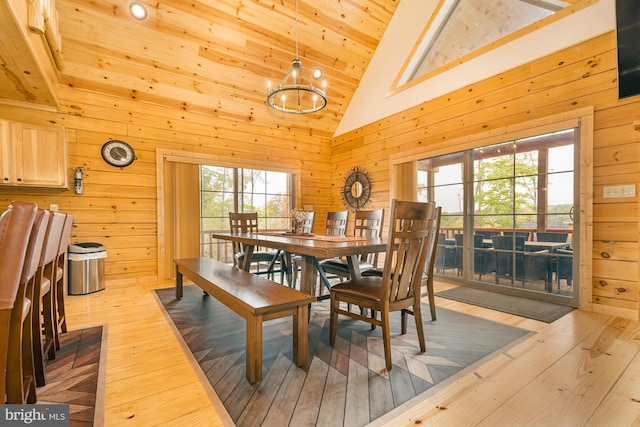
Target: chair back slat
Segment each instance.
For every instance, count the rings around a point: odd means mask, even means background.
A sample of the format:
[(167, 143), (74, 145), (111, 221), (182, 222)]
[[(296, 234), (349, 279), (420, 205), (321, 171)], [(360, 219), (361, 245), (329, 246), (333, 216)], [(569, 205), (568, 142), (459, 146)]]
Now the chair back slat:
[[(354, 236), (357, 237), (378, 238), (382, 236), (384, 217), (384, 210), (382, 207), (381, 209), (356, 211), (356, 215), (354, 227)], [(376, 253), (366, 253), (361, 255), (360, 261), (369, 263), (375, 267), (377, 266), (379, 253), (375, 252)]]
[(347, 227), (348, 215), (348, 211), (339, 211), (335, 212), (327, 212), (326, 222), (325, 229), (325, 235), (330, 236), (345, 236)]
[(379, 209), (375, 210), (366, 210), (356, 211), (356, 215), (354, 229), (354, 236), (359, 237), (380, 237), (382, 233), (383, 222), (384, 218), (384, 209)]
[(245, 213), (241, 213), (229, 212), (230, 228), (231, 233), (258, 233), (258, 219), (257, 212)]
[[(258, 217), (257, 212), (244, 213), (230, 212), (229, 211), (230, 230), (232, 234), (258, 233)], [(242, 268), (242, 261), (240, 258), (244, 252), (244, 245), (239, 242), (232, 242), (232, 246), (234, 254), (234, 265), (239, 268)]]
[(302, 223), (302, 229), (303, 233), (312, 233), (315, 217), (315, 212), (313, 211), (306, 211)]

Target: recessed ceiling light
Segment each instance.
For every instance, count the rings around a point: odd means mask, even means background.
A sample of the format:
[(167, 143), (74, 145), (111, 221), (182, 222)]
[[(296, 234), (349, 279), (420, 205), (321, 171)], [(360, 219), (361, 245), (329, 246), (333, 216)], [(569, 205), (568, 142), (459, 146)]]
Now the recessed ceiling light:
[(129, 8), (132, 15), (135, 19), (142, 20), (146, 19), (147, 15), (147, 13), (146, 9), (142, 4), (136, 2), (132, 3), (131, 3)]

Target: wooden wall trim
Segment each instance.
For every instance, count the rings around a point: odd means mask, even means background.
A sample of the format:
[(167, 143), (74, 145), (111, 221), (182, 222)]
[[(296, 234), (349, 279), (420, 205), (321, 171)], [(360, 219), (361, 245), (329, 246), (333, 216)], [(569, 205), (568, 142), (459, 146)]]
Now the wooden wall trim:
[(301, 168), (274, 164), (267, 164), (263, 161), (256, 161), (249, 159), (239, 159), (229, 156), (170, 150), (158, 148), (156, 152), (157, 201), (158, 219), (158, 277), (164, 279), (174, 276), (172, 272), (167, 272), (165, 266), (171, 263), (166, 259), (168, 251), (167, 246), (167, 240), (168, 236), (165, 210), (166, 202), (165, 162), (232, 167), (253, 168), (263, 170), (268, 169), (274, 171), (290, 173), (296, 177), (295, 187), (296, 205), (300, 207), (300, 178)]
[(421, 159), (425, 157), (425, 152), (430, 157), (462, 151), (477, 147), (500, 143), (512, 139), (518, 139), (536, 133), (542, 134), (572, 127), (577, 127), (580, 123), (580, 119), (587, 116), (594, 116), (594, 106), (590, 106), (561, 113), (498, 128), (476, 134), (456, 138), (443, 142), (431, 144), (427, 147), (422, 147), (389, 156), (390, 167), (398, 164)]

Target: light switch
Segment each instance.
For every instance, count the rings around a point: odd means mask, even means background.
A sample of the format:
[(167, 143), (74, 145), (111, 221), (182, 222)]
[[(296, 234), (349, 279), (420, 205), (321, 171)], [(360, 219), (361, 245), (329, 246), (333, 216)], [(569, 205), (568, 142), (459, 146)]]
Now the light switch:
[(603, 191), (603, 198), (624, 198), (635, 197), (635, 184), (630, 184), (628, 185), (608, 186), (604, 186)]
[(50, 204), (49, 210), (53, 212), (57, 212), (59, 207), (58, 204)]

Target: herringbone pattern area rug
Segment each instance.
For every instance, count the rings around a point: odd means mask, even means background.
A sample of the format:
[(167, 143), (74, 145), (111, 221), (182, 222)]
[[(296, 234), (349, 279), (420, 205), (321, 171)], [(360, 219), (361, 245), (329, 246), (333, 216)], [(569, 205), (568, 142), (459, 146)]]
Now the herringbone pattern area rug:
[(71, 331), (60, 335), (60, 350), (56, 351), (56, 359), (45, 361), (46, 385), (36, 389), (38, 403), (70, 404), (70, 426), (94, 426), (96, 419), (102, 420), (103, 413), (100, 408), (96, 414), (96, 407), (102, 407), (104, 396), (104, 391), (100, 385), (100, 363), (103, 350), (106, 351), (102, 344), (103, 338), (103, 326)]
[(232, 419), (239, 426), (292, 426), (307, 425), (330, 426), (362, 426), (427, 393), (487, 356), (512, 344), (530, 332), (441, 308), (437, 310), (437, 322), (430, 321), (428, 305), (423, 307), (427, 352), (420, 355), (414, 322), (410, 317), (408, 334), (400, 336), (399, 313), (393, 315), (392, 335), (393, 369), (385, 371), (380, 327), (372, 331), (368, 324), (340, 316), (336, 346), (329, 345), (329, 318), (328, 301), (313, 303), (309, 328), (309, 363), (300, 369), (292, 363), (291, 317), (265, 323), (263, 330), (263, 379), (252, 386), (245, 378), (245, 321), (195, 286), (185, 286), (183, 300), (176, 300), (174, 288), (156, 290), (159, 299)]

